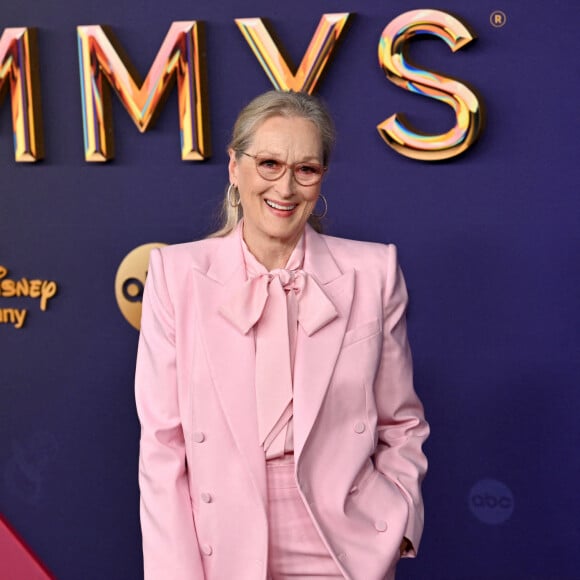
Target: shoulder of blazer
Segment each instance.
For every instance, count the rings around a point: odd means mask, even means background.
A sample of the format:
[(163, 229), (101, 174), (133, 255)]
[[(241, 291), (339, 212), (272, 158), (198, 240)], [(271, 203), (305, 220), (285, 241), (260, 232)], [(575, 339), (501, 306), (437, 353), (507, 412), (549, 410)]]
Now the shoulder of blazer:
[(211, 265), (212, 258), (215, 254), (219, 247), (223, 245), (225, 238), (209, 238), (196, 241), (175, 244), (166, 246), (160, 249), (160, 252), (166, 269), (174, 270), (176, 268), (192, 267), (202, 272), (206, 272)]
[(379, 272), (390, 271), (392, 268), (397, 266), (397, 247), (393, 244), (386, 244), (374, 242), (362, 241), (325, 235), (321, 235), (333, 256), (337, 261), (341, 268), (354, 268), (355, 270), (368, 269), (375, 269)]

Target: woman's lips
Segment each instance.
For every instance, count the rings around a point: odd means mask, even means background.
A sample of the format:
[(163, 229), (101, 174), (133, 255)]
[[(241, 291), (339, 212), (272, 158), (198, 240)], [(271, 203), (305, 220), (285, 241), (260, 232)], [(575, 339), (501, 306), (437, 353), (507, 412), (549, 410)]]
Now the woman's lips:
[(288, 213), (292, 211), (296, 208), (298, 204), (287, 204), (271, 201), (273, 200), (266, 199), (265, 201), (267, 205), (271, 208), (275, 210), (286, 212), (288, 212)]

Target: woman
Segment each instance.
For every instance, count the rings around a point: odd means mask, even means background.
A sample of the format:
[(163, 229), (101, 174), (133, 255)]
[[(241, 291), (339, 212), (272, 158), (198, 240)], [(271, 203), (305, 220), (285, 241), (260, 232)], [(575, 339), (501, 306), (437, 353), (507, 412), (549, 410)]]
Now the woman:
[(429, 431), (413, 387), (411, 361), (405, 327), (406, 288), (398, 266), (395, 247), (328, 237), (314, 231), (320, 225), (315, 213), (333, 139), (333, 124), (320, 102), (307, 94), (272, 92), (257, 97), (238, 116), (229, 150), (229, 186), (226, 197), (224, 227), (209, 239), (152, 251), (145, 292), (136, 375), (136, 400), (142, 428), (140, 458), (141, 519), (146, 579), (151, 580), (254, 580), (288, 578), (350, 578), (354, 580), (392, 579), (399, 556), (415, 556), (424, 522), (420, 486), (427, 464), (420, 448)]

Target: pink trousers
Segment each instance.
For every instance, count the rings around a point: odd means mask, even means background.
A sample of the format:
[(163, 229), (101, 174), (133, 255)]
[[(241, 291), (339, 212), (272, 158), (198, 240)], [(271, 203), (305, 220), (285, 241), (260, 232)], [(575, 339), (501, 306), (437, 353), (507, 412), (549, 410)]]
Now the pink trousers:
[(267, 461), (268, 505), (269, 531), (269, 580), (299, 579), (304, 580), (315, 578), (324, 579), (344, 578), (318, 533), (300, 497), (295, 481), (293, 456), (287, 455), (281, 458)]

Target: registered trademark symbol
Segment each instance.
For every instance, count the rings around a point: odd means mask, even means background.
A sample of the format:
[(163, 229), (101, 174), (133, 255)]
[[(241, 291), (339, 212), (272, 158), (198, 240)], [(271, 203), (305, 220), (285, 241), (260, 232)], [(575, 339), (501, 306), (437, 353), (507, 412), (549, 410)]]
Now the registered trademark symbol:
[(490, 22), (493, 27), (500, 28), (506, 24), (507, 20), (507, 16), (503, 11), (499, 10), (494, 10), (490, 16)]

